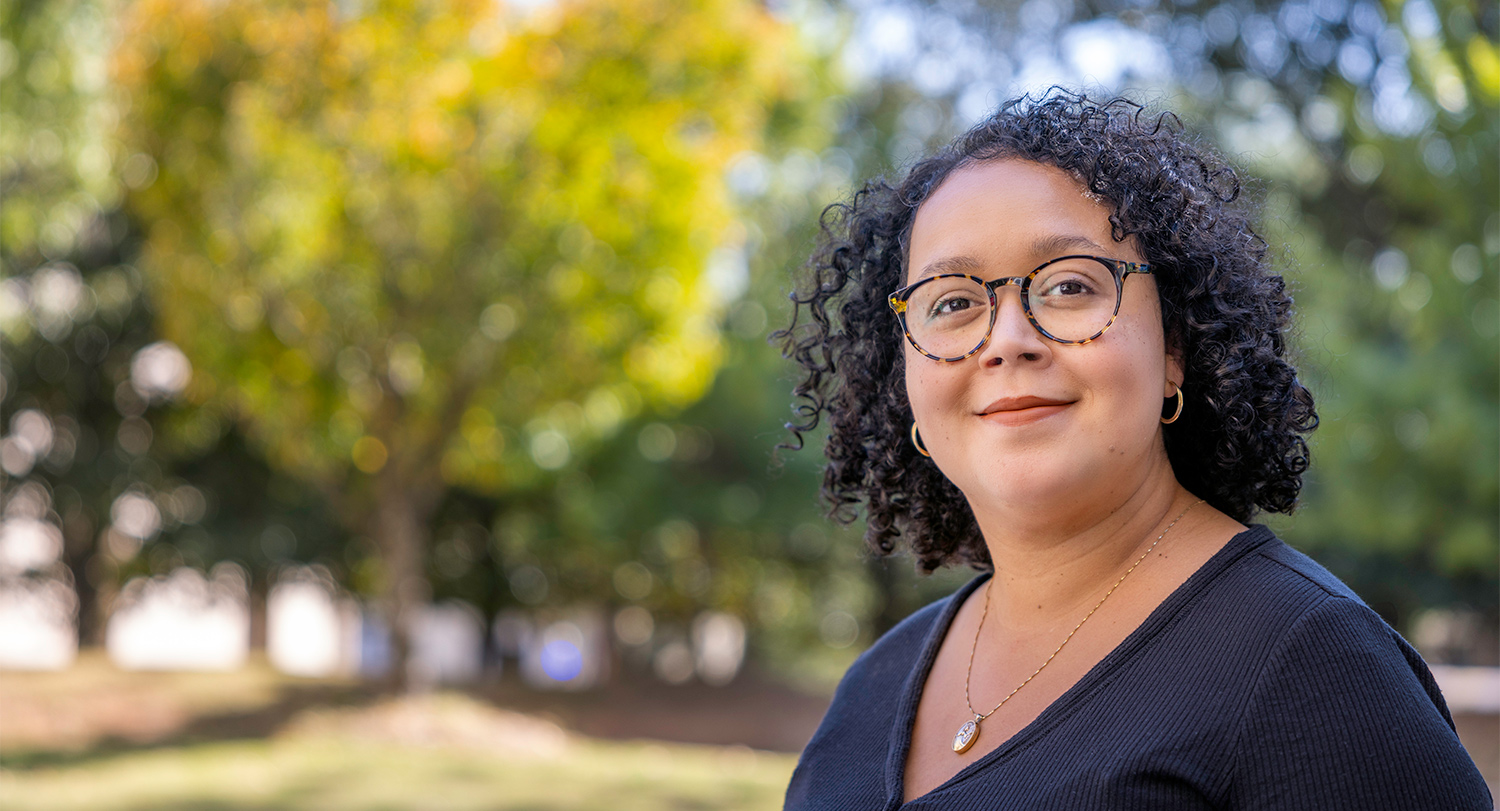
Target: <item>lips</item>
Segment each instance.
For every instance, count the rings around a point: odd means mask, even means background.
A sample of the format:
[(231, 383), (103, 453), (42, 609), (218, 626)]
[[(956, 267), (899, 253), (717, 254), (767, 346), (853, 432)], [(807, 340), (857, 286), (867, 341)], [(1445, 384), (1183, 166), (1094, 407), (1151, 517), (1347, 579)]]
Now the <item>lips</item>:
[(1031, 396), (1004, 398), (992, 402), (979, 415), (988, 422), (1006, 425), (1022, 425), (1046, 418), (1062, 411), (1074, 401), (1062, 400)]
[(989, 415), (999, 413), (1023, 411), (1035, 408), (1070, 405), (1072, 401), (1045, 398), (1033, 396), (1002, 398), (991, 403), (982, 411), (980, 415)]

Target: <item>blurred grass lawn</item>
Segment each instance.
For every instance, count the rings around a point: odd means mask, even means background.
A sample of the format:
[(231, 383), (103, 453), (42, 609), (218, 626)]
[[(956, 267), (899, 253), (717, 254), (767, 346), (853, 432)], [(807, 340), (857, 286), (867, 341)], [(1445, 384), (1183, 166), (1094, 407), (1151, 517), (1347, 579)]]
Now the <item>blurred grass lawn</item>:
[(231, 673), (149, 673), (117, 670), (99, 650), (88, 649), (70, 669), (53, 673), (0, 672), (0, 808), (4, 811), (260, 811), (407, 811), (440, 810), (545, 811), (661, 809), (779, 809), (797, 756), (742, 747), (603, 740), (559, 728), (544, 710), (513, 710), (455, 691), (398, 698), (378, 695), (356, 680), (306, 680), (279, 674), (260, 656)]
[(268, 810), (393, 811), (491, 809), (495, 811), (544, 811), (660, 809), (779, 809), (796, 757), (737, 748), (606, 742), (573, 738), (565, 752), (553, 756), (498, 754), (457, 747), (445, 748), (359, 742), (312, 736), (204, 744), (81, 757), (69, 764), (0, 771), (0, 803), (9, 811), (235, 811)]

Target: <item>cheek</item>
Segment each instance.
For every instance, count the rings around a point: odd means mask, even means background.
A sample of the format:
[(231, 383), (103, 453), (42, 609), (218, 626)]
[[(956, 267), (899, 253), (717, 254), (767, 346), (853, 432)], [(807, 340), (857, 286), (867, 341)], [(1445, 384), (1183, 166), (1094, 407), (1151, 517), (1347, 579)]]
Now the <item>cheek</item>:
[(1131, 425), (1150, 425), (1156, 419), (1169, 362), (1159, 330), (1130, 329), (1122, 331), (1120, 351), (1113, 354), (1106, 366), (1098, 369), (1099, 379), (1107, 381), (1108, 390), (1114, 393), (1112, 408), (1117, 409), (1117, 421)]
[(913, 417), (921, 430), (935, 436), (943, 419), (944, 404), (953, 401), (954, 375), (950, 374), (955, 371), (916, 353), (908, 347), (905, 353), (905, 369), (904, 376), (907, 394)]
[(924, 380), (924, 370), (919, 362), (927, 359), (916, 356), (909, 346), (905, 349), (904, 360), (904, 377), (908, 399), (914, 416), (920, 422), (926, 403), (924, 395), (929, 390)]

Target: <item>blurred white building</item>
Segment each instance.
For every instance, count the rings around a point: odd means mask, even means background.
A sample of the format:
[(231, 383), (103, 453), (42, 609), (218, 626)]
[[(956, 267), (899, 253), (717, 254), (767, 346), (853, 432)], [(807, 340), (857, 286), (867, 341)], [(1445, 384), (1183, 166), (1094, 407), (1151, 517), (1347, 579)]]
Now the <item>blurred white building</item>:
[[(3, 516), (0, 520), (0, 669), (55, 670), (69, 667), (77, 655), (77, 597), (65, 568), (60, 564), (65, 540), (52, 512), (50, 493), (37, 482), (24, 482), (5, 495)], [(11, 417), (12, 433), (4, 438), (7, 473), (29, 468), (35, 458), (47, 453), (52, 441), (51, 423), (39, 411), (25, 410)]]
[[(267, 655), (272, 665), (283, 673), (310, 678), (353, 675), (377, 678), (389, 672), (392, 646), (387, 626), (378, 614), (341, 590), (326, 570), (318, 566), (295, 566), (282, 569), (267, 597)], [(477, 608), (459, 601), (417, 607), (406, 626), (412, 648), (407, 673), (414, 685), (454, 684), (477, 681), (482, 674), (485, 624)]]
[(360, 609), (354, 601), (341, 593), (326, 569), (316, 566), (295, 566), (282, 571), (267, 597), (267, 656), (273, 667), (290, 675), (313, 678), (357, 674), (360, 669)]
[(106, 627), (106, 650), (111, 660), (121, 669), (207, 671), (232, 670), (244, 665), (249, 650), (249, 610), (245, 575), (237, 565), (220, 563), (207, 578), (193, 568), (182, 567), (163, 577), (136, 578), (126, 583)]
[(746, 647), (746, 632), (743, 622), (737, 617), (723, 612), (707, 611), (695, 617), (692, 628), (692, 639), (695, 656), (695, 670), (700, 679), (707, 684), (719, 686), (727, 684), (737, 675), (743, 663)]
[(77, 598), (73, 589), (64, 582), (54, 579), (8, 578), (0, 582), (0, 669), (27, 670), (62, 670), (72, 664), (77, 654), (77, 633), (76, 622)]
[(485, 632), (485, 624), (479, 611), (469, 604), (458, 601), (450, 601), (438, 604), (422, 606), (412, 616), (407, 626), (411, 647), (411, 657), (408, 663), (408, 677), (411, 683), (421, 685), (463, 683), (477, 681), (482, 673)]

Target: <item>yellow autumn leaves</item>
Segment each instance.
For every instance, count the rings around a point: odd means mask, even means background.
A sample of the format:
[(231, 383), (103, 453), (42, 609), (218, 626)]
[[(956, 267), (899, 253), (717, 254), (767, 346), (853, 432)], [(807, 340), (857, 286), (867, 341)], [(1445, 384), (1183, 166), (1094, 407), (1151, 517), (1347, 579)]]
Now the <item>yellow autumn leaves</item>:
[[(529, 451), (542, 433), (554, 449), (599, 433), (558, 417), (591, 402), (685, 404), (702, 394), (720, 361), (719, 320), (735, 285), (710, 272), (710, 260), (743, 241), (723, 178), (731, 158), (748, 151), (775, 149), (772, 119), (815, 102), (811, 69), (788, 32), (758, 4), (741, 0), (547, 3), (524, 11), (480, 2), (380, 2), (349, 11), (321, 0), (145, 0), (129, 7), (114, 76), (129, 99), (124, 140), (160, 170), (129, 202), (147, 234), (146, 263), (169, 332), (282, 465), (337, 481), (352, 467), (369, 474), (390, 464), (494, 490), (545, 461)], [(459, 422), (476, 407), (493, 416), (493, 434)], [(422, 374), (409, 373), (413, 346)]]

